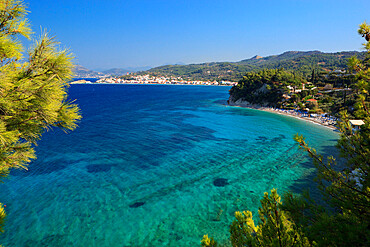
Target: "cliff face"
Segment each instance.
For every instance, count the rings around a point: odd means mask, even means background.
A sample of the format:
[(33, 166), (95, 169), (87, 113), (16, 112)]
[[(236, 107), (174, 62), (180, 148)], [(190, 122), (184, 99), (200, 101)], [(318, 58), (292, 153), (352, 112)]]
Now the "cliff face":
[[(254, 107), (257, 105), (260, 106), (265, 106), (269, 105), (269, 102), (262, 100), (258, 102), (250, 102), (246, 99), (242, 97), (238, 97), (235, 95), (231, 93), (230, 94), (228, 101), (227, 101), (229, 105), (234, 106)], [(263, 98), (264, 96), (265, 95), (269, 93), (269, 91), (267, 88), (267, 84), (263, 84), (261, 87), (249, 93), (252, 95), (257, 98)]]
[(269, 103), (267, 102), (262, 102), (258, 104), (255, 104), (251, 103), (244, 99), (240, 98), (236, 100), (233, 96), (234, 95), (230, 95), (228, 101), (228, 105), (233, 106), (248, 107), (252, 108), (265, 107), (269, 105)]
[(234, 106), (249, 106), (250, 104), (251, 103), (241, 98), (237, 99), (236, 100), (234, 96), (230, 94), (228, 101), (227, 101), (229, 105)]

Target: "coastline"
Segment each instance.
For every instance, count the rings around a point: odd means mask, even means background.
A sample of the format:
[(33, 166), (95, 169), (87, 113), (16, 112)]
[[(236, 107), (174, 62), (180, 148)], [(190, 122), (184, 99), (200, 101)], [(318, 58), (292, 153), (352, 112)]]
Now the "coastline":
[(286, 116), (291, 117), (315, 124), (317, 124), (330, 129), (334, 131), (337, 130), (337, 129), (334, 124), (328, 124), (328, 122), (324, 122), (320, 119), (321, 118), (300, 116), (289, 111), (284, 111), (277, 109), (262, 106), (253, 104), (242, 104), (230, 103), (226, 106), (238, 107), (263, 111), (282, 115)]
[(80, 82), (76, 81), (78, 82), (72, 82), (68, 84), (75, 85), (114, 85), (167, 85), (192, 86), (217, 86), (228, 87), (232, 87), (229, 85), (223, 85), (205, 84), (190, 84), (172, 83), (111, 83), (105, 82), (107, 83), (86, 82)]

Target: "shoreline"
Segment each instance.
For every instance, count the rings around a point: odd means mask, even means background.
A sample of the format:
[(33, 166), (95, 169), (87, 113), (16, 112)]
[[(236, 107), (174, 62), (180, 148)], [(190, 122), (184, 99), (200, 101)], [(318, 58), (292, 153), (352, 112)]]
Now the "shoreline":
[[(324, 120), (320, 117), (304, 116), (300, 115), (296, 112), (289, 110), (277, 109), (254, 104), (240, 103), (229, 103), (225, 106), (227, 106), (244, 108), (258, 110), (278, 114), (298, 119), (315, 124), (317, 124), (335, 131), (339, 129), (335, 126), (337, 121), (331, 120)], [(69, 84), (88, 85), (172, 85), (195, 86), (230, 86), (228, 85), (218, 85), (196, 84), (175, 84), (149, 83), (106, 83), (86, 82), (84, 83), (76, 81)]]
[(228, 87), (232, 87), (229, 85), (222, 85), (204, 84), (187, 84), (173, 83), (175, 84), (167, 83), (103, 83), (89, 82), (85, 83), (81, 82), (71, 82), (70, 85), (178, 85), (183, 86), (181, 85), (188, 86), (215, 86)]
[(330, 129), (334, 131), (338, 130), (336, 126), (335, 127), (336, 121), (335, 124), (330, 124), (327, 122), (323, 122), (320, 118), (312, 117), (308, 117), (300, 116), (291, 112), (287, 111), (283, 111), (278, 109), (274, 109), (269, 107), (264, 107), (259, 105), (249, 104), (240, 104), (230, 103), (232, 104), (227, 104), (227, 106), (237, 107), (251, 109), (263, 111), (277, 114), (295, 118), (301, 120), (315, 124), (317, 124)]

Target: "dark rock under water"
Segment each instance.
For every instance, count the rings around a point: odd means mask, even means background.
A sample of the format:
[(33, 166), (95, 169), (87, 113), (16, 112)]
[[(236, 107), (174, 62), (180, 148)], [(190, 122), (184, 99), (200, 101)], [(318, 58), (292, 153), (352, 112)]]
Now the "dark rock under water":
[(266, 141), (267, 139), (267, 137), (261, 136), (257, 136), (259, 137), (255, 139), (258, 141)]
[(227, 185), (229, 185), (228, 180), (224, 178), (218, 178), (213, 181), (214, 186), (219, 187), (223, 187)]
[(134, 203), (129, 205), (130, 208), (137, 208), (145, 204), (145, 202), (136, 202)]

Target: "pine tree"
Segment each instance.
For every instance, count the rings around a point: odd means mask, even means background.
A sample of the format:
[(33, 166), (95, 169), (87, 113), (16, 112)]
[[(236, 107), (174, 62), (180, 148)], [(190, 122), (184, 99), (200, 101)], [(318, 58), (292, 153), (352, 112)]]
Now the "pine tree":
[(234, 220), (230, 227), (231, 240), (232, 246), (236, 247), (243, 246), (267, 246), (271, 247), (310, 246), (308, 239), (303, 234), (288, 217), (286, 213), (281, 208), (281, 198), (277, 193), (277, 189), (272, 189), (270, 195), (266, 191), (261, 202), (261, 206), (258, 211), (260, 224), (256, 226), (255, 225), (251, 211), (236, 212), (235, 215), (236, 220)]
[(315, 82), (315, 69), (312, 69), (311, 82), (312, 83), (314, 84)]
[[(359, 119), (363, 120), (365, 124), (361, 126), (361, 130), (355, 131), (352, 127), (349, 121), (349, 114), (345, 111), (341, 113), (341, 120), (338, 125), (341, 135), (337, 145), (339, 149), (341, 157), (344, 158), (344, 164), (339, 168), (337, 162), (333, 157), (329, 157), (325, 160), (321, 155), (317, 154), (316, 150), (308, 146), (303, 137), (297, 135), (295, 138), (302, 148), (311, 156), (318, 171), (316, 180), (327, 202), (335, 211), (318, 206), (307, 194), (302, 197), (292, 197), (292, 195), (286, 195), (285, 208), (293, 217), (296, 223), (299, 222), (306, 230), (308, 236), (322, 246), (370, 246), (370, 180), (369, 176), (370, 168), (370, 117), (368, 96), (370, 88), (370, 66), (369, 62), (370, 54), (370, 43), (368, 39), (364, 45), (367, 52), (367, 57), (362, 61), (354, 57), (349, 60), (349, 68), (352, 73), (355, 73), (357, 92), (357, 101), (355, 108), (354, 116)], [(370, 26), (363, 22), (358, 30), (359, 34), (366, 38), (370, 32)]]
[[(58, 127), (66, 131), (76, 129), (76, 122), (81, 118), (78, 107), (67, 99), (67, 83), (71, 78), (73, 65), (72, 61), (73, 57), (68, 50), (59, 50), (59, 43), (53, 38), (44, 33), (28, 53), (24, 56), (24, 49), (18, 37), (22, 36), (29, 39), (32, 33), (26, 16), (27, 12), (24, 2), (15, 0), (0, 0), (0, 181), (8, 175), (10, 169), (15, 168), (27, 169), (27, 165), (31, 160), (36, 158), (33, 146), (40, 138), (43, 132), (53, 127)], [(5, 216), (4, 209), (0, 203), (0, 231)]]
[[(270, 195), (266, 191), (261, 202), (261, 206), (258, 211), (259, 217), (259, 225), (256, 226), (253, 217), (252, 212), (248, 211), (238, 212), (240, 211), (235, 212), (235, 218), (230, 227), (230, 238), (232, 246), (237, 247), (249, 246), (254, 247), (260, 246), (263, 247), (284, 247), (295, 246), (300, 247), (311, 246), (311, 245), (300, 229), (296, 226), (294, 222), (289, 219), (287, 213), (281, 209), (282, 203), (281, 198), (277, 193), (277, 189), (272, 189)], [(217, 242), (212, 238), (210, 238), (205, 234), (201, 242), (202, 246), (207, 247), (217, 246)]]
[[(299, 196), (287, 192), (282, 199), (284, 203), (280, 203), (280, 198), (272, 191), (270, 198), (266, 194), (261, 202), (263, 211), (259, 210), (261, 224), (255, 227), (252, 218), (251, 212), (236, 213), (236, 219), (230, 227), (232, 246), (283, 246), (277, 241), (279, 233), (285, 232), (288, 240), (299, 239), (303, 240), (295, 245), (307, 246), (311, 245), (326, 246), (370, 246), (370, 181), (369, 177), (370, 169), (370, 104), (369, 100), (370, 84), (370, 26), (363, 22), (357, 32), (366, 39), (364, 46), (368, 53), (367, 57), (362, 61), (354, 57), (349, 60), (349, 70), (356, 75), (357, 98), (355, 117), (364, 121), (359, 131), (353, 129), (349, 121), (349, 114), (344, 111), (338, 124), (341, 135), (337, 145), (345, 164), (339, 166), (333, 156), (325, 158), (317, 153), (315, 149), (308, 146), (303, 136), (296, 135), (295, 140), (299, 143), (300, 147), (308, 153), (317, 169), (317, 176), (315, 180), (318, 184), (327, 202), (329, 207), (324, 207), (310, 197), (308, 191)], [(283, 225), (279, 230), (277, 222), (278, 217)], [(286, 246), (290, 246), (291, 242), (286, 242)], [(293, 234), (298, 237), (292, 238)]]
[(208, 236), (209, 235), (204, 235), (202, 240), (201, 241), (201, 246), (204, 247), (217, 247), (218, 245), (216, 241), (211, 237), (210, 239)]

